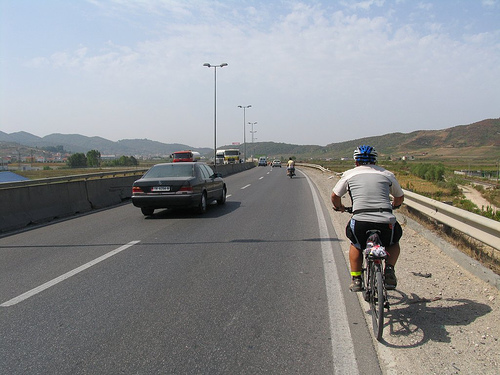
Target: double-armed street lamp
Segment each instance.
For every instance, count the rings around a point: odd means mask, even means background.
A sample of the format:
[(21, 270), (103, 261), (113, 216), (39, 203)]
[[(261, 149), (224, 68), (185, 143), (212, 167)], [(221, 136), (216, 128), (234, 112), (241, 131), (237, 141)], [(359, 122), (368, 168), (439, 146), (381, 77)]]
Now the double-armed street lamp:
[(244, 145), (244, 159), (245, 163), (247, 161), (246, 156), (246, 109), (252, 107), (251, 105), (243, 106), (239, 105), (238, 107), (243, 109), (244, 111), (244, 116), (243, 120), (244, 128), (244, 141), (243, 139)]
[[(252, 127), (251, 134), (252, 132), (252, 150), (254, 150), (253, 146), (254, 140), (254, 133), (257, 132), (253, 130), (253, 126), (258, 123), (256, 122), (248, 122)], [(253, 153), (252, 155), (252, 163), (253, 161)]]
[(214, 170), (216, 170), (216, 158), (217, 148), (216, 144), (217, 132), (217, 72), (217, 68), (221, 68), (228, 65), (227, 63), (222, 63), (218, 65), (213, 65), (209, 63), (204, 63), (203, 66), (205, 66), (209, 68), (214, 68)]

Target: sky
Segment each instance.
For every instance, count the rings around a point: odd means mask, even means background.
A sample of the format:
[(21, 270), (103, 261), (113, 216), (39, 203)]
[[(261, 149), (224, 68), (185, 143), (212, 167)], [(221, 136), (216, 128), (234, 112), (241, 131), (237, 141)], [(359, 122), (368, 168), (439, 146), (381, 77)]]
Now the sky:
[[(180, 143), (195, 147), (271, 141), (303, 145), (322, 145), (397, 132), (409, 133), (418, 130), (436, 130), (500, 117), (500, 0), (331, 0), (276, 1), (224, 0), (0, 0), (0, 131), (8, 133), (25, 131), (41, 137), (54, 133), (99, 136), (113, 141), (144, 138), (166, 143)], [(221, 68), (204, 67), (204, 62), (212, 65), (229, 64)]]

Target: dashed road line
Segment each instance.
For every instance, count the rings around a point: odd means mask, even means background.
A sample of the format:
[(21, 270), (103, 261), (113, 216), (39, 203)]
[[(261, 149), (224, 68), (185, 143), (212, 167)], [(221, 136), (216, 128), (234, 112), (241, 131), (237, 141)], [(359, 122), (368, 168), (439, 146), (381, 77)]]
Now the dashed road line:
[(117, 254), (122, 251), (127, 249), (132, 246), (140, 242), (141, 241), (132, 241), (89, 262), (52, 280), (45, 283), (35, 288), (1, 304), (0, 307), (7, 307), (12, 306), (19, 303), (61, 282), (103, 261), (108, 258)]

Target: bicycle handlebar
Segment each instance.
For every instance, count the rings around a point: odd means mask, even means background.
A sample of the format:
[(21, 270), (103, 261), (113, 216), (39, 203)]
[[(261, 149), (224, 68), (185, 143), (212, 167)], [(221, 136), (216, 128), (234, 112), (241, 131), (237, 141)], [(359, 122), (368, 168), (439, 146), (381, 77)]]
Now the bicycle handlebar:
[[(342, 212), (353, 213), (353, 209), (352, 206), (348, 206), (350, 207), (344, 207), (344, 209), (343, 211), (335, 207), (334, 206), (334, 210), (338, 212)], [(397, 205), (399, 206), (393, 206), (392, 209), (395, 210), (401, 207), (401, 205)]]
[(334, 206), (334, 211), (341, 212), (345, 212), (352, 213), (353, 209), (352, 211), (352, 207), (344, 207), (344, 211), (341, 210), (335, 207)]

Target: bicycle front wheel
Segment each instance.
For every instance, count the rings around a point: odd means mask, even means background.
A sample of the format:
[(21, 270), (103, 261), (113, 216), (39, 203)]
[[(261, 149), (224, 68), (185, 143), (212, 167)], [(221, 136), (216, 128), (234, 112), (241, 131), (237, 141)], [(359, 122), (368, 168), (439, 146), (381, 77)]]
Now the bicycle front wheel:
[(370, 308), (372, 317), (372, 321), (374, 333), (377, 339), (377, 340), (381, 341), (384, 323), (384, 288), (381, 265), (379, 264), (372, 264), (372, 276), (370, 279), (371, 283), (370, 287), (371, 291), (370, 300)]

